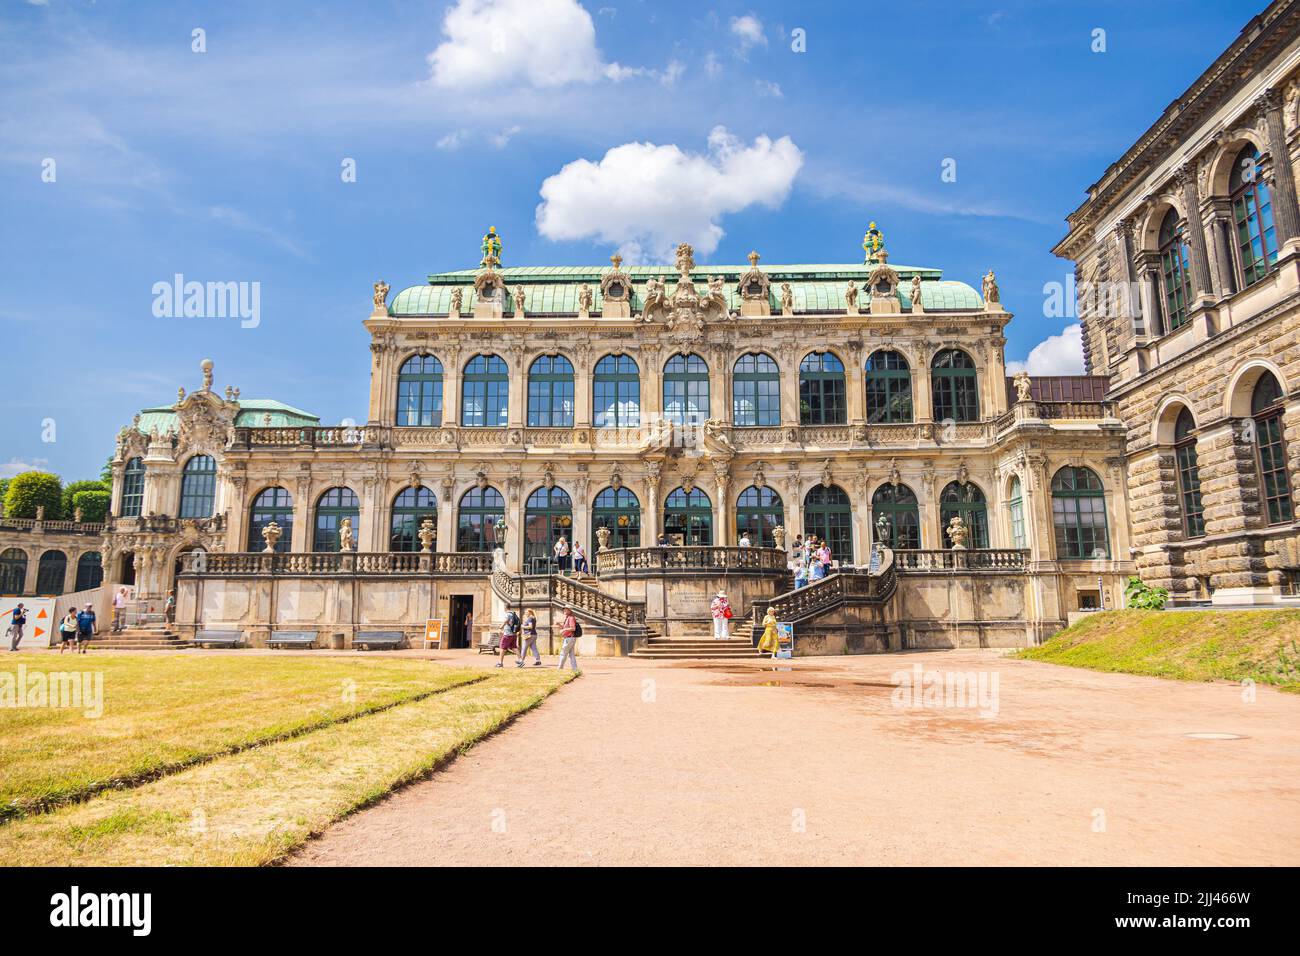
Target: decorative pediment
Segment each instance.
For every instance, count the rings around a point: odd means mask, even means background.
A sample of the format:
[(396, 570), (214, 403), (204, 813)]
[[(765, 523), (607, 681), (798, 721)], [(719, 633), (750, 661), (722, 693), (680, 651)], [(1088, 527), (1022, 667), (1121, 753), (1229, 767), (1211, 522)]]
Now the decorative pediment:
[(878, 254), (879, 260), (868, 276), (867, 286), (871, 299), (871, 314), (889, 314), (899, 312), (898, 288), (899, 282), (898, 274), (888, 263), (888, 253), (882, 248)]
[(749, 254), (750, 268), (740, 277), (737, 288), (741, 301), (741, 315), (770, 315), (770, 281), (767, 275), (757, 267), (760, 256), (755, 250)]

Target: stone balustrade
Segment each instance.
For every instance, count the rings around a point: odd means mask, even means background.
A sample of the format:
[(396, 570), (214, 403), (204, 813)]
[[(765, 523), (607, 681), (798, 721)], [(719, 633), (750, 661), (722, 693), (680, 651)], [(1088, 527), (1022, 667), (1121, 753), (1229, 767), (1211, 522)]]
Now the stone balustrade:
[(224, 577), (258, 575), (304, 576), (379, 575), (484, 575), (492, 571), (492, 554), (477, 552), (299, 552), (197, 552), (182, 554), (182, 574), (204, 577)]
[(923, 549), (903, 550), (894, 551), (898, 571), (905, 573), (992, 571), (1024, 571), (1027, 567), (1030, 553), (1028, 549), (973, 549), (953, 550)]
[(695, 571), (782, 574), (788, 573), (788, 556), (784, 550), (756, 547), (686, 546), (676, 547), (622, 548), (599, 552), (596, 556), (596, 572), (599, 577), (628, 574), (695, 573)]

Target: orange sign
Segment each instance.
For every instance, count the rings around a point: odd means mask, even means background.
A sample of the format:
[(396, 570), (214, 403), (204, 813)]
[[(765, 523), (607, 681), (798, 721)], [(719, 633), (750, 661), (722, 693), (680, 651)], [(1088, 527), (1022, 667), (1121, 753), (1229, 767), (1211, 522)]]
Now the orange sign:
[(426, 621), (425, 636), (425, 647), (436, 646), (441, 649), (443, 627), (443, 619), (429, 619)]

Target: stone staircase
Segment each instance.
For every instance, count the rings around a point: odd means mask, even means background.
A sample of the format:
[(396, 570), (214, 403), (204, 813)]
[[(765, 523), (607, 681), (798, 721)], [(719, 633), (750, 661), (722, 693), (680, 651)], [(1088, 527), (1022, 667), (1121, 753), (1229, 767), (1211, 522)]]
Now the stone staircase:
[(727, 640), (719, 640), (709, 637), (683, 638), (651, 637), (630, 653), (629, 657), (641, 659), (757, 659), (762, 656), (751, 641), (745, 638), (734, 638)]
[(172, 650), (190, 647), (190, 642), (183, 639), (166, 622), (163, 614), (141, 614), (135, 624), (125, 627), (122, 631), (115, 633), (108, 632), (91, 640), (89, 646), (91, 650)]

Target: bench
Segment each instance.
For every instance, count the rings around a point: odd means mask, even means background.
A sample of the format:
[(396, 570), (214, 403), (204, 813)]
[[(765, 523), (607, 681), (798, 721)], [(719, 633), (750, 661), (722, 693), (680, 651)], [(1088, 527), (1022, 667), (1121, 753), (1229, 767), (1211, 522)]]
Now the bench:
[(353, 638), (353, 648), (360, 650), (387, 649), (396, 649), (404, 643), (405, 639), (404, 633), (399, 630), (370, 630), (368, 631), (357, 631)]
[(479, 643), (478, 648), (478, 653), (497, 653), (500, 647), (501, 640), (501, 636), (500, 632), (494, 629), (489, 635), (486, 640)]
[(192, 644), (199, 647), (229, 647), (236, 648), (243, 645), (243, 633), (239, 631), (207, 630), (199, 630), (195, 635)]
[(317, 632), (302, 630), (285, 630), (272, 633), (267, 642), (270, 648), (299, 648), (310, 649), (314, 648), (317, 638)]

